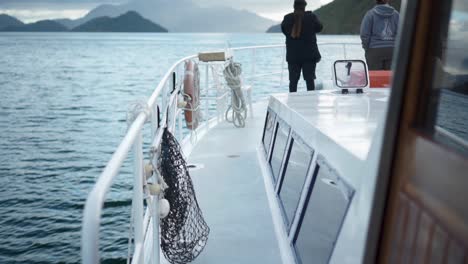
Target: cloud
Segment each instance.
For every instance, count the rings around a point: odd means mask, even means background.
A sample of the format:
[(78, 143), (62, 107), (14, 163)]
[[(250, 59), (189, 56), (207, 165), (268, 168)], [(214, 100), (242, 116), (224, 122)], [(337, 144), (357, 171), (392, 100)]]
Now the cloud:
[(26, 23), (30, 23), (35, 22), (40, 20), (51, 19), (65, 18), (76, 19), (82, 17), (90, 11), (87, 9), (62, 9), (58, 10), (48, 9), (4, 9), (0, 8), (0, 14), (7, 14), (15, 17)]
[[(121, 4), (130, 1), (158, 1), (156, 0), (0, 0), (0, 11), (9, 14), (17, 16), (24, 21), (29, 22), (47, 18), (76, 18), (83, 15), (83, 14), (101, 4)], [(221, 1), (217, 0), (191, 0), (196, 4), (207, 7), (214, 6), (225, 6), (237, 9), (250, 11), (272, 20), (281, 21), (284, 15), (292, 11), (292, 7), (294, 0), (225, 0)], [(318, 8), (322, 5), (330, 2), (333, 0), (308, 0), (308, 9), (313, 10)], [(178, 0), (169, 0), (173, 2)]]
[(52, 9), (67, 8), (74, 8), (93, 7), (102, 4), (119, 4), (125, 2), (125, 0), (0, 0), (0, 8), (17, 9), (25, 9), (48, 8)]
[(277, 22), (283, 21), (282, 20), (284, 16), (287, 12), (285, 11), (282, 11), (278, 12), (261, 12), (257, 13), (259, 16), (270, 19)]
[[(208, 7), (210, 6), (221, 5), (226, 6), (237, 9), (242, 9), (257, 13), (261, 16), (277, 21), (281, 21), (286, 13), (293, 12), (293, 6), (294, 0), (223, 0), (222, 2), (218, 1), (208, 0), (193, 0), (199, 5)], [(314, 10), (325, 4), (326, 4), (334, 0), (308, 0), (307, 10)]]
[(0, 13), (4, 13), (16, 17), (24, 22), (28, 23), (35, 22), (39, 20), (49, 19), (64, 18), (76, 19), (82, 17), (92, 9), (101, 4), (119, 4), (125, 2), (125, 0), (0, 0)]

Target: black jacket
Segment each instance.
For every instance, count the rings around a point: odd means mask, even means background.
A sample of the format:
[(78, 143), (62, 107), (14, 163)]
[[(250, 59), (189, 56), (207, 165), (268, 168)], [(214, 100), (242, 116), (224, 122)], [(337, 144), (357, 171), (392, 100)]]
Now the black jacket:
[(290, 63), (319, 62), (321, 58), (320, 52), (318, 50), (316, 34), (322, 31), (323, 26), (315, 14), (310, 11), (306, 11), (303, 18), (302, 32), (300, 37), (296, 39), (291, 38), (291, 34), (294, 23), (294, 14), (290, 13), (285, 16), (281, 25), (282, 31), (286, 37), (286, 45), (287, 49), (286, 60)]

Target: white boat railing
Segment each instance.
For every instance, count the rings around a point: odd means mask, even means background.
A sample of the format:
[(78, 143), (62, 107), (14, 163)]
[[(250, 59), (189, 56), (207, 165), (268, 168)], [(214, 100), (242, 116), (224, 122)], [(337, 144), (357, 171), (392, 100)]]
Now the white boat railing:
[[(84, 208), (81, 247), (82, 263), (91, 264), (100, 263), (99, 242), (99, 232), (104, 202), (112, 184), (119, 173), (129, 153), (133, 151), (133, 178), (132, 219), (134, 248), (133, 246), (132, 263), (151, 263), (160, 264), (158, 195), (146, 197), (143, 188), (146, 182), (143, 149), (143, 129), (146, 123), (151, 123), (151, 149), (153, 153), (159, 148), (164, 128), (167, 127), (180, 141), (196, 143), (197, 137), (193, 137), (183, 125), (183, 109), (178, 108), (178, 102), (183, 97), (178, 94), (182, 90), (184, 71), (184, 65), (187, 60), (194, 60), (200, 64), (200, 76), (204, 76), (201, 100), (205, 100), (205, 114), (200, 129), (209, 127), (213, 122), (218, 122), (224, 119), (225, 107), (217, 107), (226, 103), (228, 96), (228, 90), (214, 96), (209, 95), (214, 86), (220, 86), (220, 80), (214, 80), (216, 75), (213, 71), (212, 64), (199, 62), (196, 54), (179, 60), (170, 67), (146, 103), (138, 104), (129, 116), (129, 128), (117, 149), (99, 177), (88, 197)], [(236, 58), (243, 53), (250, 57), (251, 71), (242, 73), (244, 80), (253, 81), (268, 76), (280, 74), (279, 87), (283, 85), (283, 77), (285, 69), (285, 50), (284, 45), (270, 45), (266, 46), (260, 46), (233, 48)], [(281, 69), (268, 73), (258, 73), (257, 65), (258, 61), (258, 52), (262, 50), (272, 50), (276, 48), (281, 55), (275, 57), (280, 60)], [(332, 45), (343, 45), (344, 59), (346, 55), (346, 46), (355, 45), (359, 43), (320, 43), (319, 46)], [(216, 118), (210, 120), (210, 107), (214, 108), (207, 101), (213, 101), (217, 111)], [(150, 180), (158, 184), (158, 177), (154, 174)], [(158, 157), (154, 156), (150, 162), (155, 163)], [(147, 199), (147, 208), (144, 207), (143, 199)], [(210, 70), (214, 79), (210, 81), (209, 74)], [(149, 248), (152, 250), (150, 256), (146, 252)]]

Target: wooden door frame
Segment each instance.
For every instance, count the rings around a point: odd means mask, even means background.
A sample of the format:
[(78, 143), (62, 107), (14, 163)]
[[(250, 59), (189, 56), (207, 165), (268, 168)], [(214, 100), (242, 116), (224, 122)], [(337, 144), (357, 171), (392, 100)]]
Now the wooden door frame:
[(394, 71), (394, 76), (385, 127), (375, 193), (370, 220), (370, 225), (365, 248), (364, 263), (376, 263), (383, 260), (382, 256), (390, 254), (384, 250), (389, 247), (383, 243), (388, 235), (388, 230), (384, 231), (384, 222), (395, 218), (396, 198), (396, 190), (401, 186), (403, 177), (390, 177), (395, 171), (400, 157), (405, 157), (405, 147), (409, 144), (422, 146), (427, 149), (433, 147), (432, 140), (424, 135), (418, 132), (419, 122), (423, 119), (427, 120), (427, 101), (429, 89), (427, 89), (432, 82), (432, 78), (425, 78), (424, 73), (431, 72), (433, 63), (429, 61), (432, 57), (434, 43), (432, 33), (440, 34), (438, 27), (442, 26), (439, 20), (444, 18), (434, 18), (433, 13), (438, 11), (439, 0), (402, 0), (402, 20), (400, 24), (400, 32), (397, 42), (398, 44), (394, 54), (395, 58), (393, 67)]
[(378, 246), (380, 241), (386, 202), (388, 197), (390, 177), (396, 148), (395, 143), (397, 141), (405, 91), (404, 88), (407, 82), (410, 59), (413, 55), (413, 39), (416, 39), (415, 31), (417, 22), (417, 16), (419, 12), (419, 2), (425, 0), (402, 0), (400, 16), (399, 33), (397, 40), (398, 44), (394, 51), (394, 58), (392, 68), (394, 72), (392, 83), (391, 93), (387, 112), (380, 159), (378, 168), (374, 199), (369, 222), (369, 229), (366, 241), (363, 263), (372, 264), (376, 263)]

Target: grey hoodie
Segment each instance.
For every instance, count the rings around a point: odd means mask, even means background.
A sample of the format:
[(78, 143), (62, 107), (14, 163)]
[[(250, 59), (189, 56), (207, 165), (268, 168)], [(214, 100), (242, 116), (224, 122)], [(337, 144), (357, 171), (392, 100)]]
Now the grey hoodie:
[(394, 8), (387, 4), (385, 5), (377, 5), (372, 9), (367, 12), (361, 24), (360, 36), (362, 41), (362, 45), (365, 50), (372, 48), (376, 48), (393, 47), (397, 33), (399, 20), (399, 14)]

